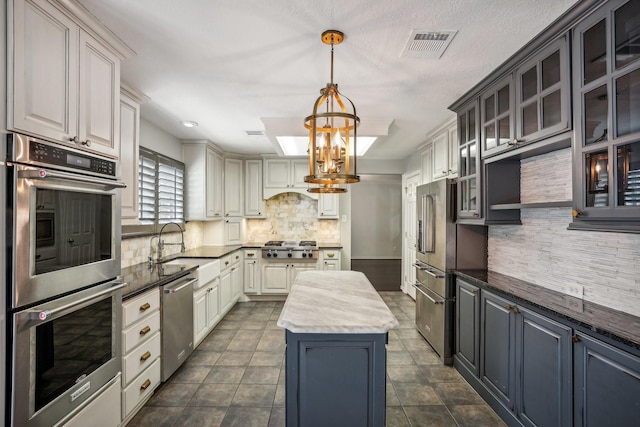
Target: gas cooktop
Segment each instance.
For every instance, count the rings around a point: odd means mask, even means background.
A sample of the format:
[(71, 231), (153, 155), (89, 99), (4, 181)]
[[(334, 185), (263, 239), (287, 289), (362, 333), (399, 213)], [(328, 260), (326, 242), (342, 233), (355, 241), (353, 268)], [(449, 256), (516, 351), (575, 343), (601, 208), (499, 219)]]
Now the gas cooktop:
[(277, 241), (270, 241), (265, 244), (262, 250), (262, 257), (275, 259), (279, 258), (284, 259), (295, 259), (300, 260), (304, 259), (311, 260), (317, 259), (318, 255), (318, 249), (314, 240), (290, 241), (279, 240)]

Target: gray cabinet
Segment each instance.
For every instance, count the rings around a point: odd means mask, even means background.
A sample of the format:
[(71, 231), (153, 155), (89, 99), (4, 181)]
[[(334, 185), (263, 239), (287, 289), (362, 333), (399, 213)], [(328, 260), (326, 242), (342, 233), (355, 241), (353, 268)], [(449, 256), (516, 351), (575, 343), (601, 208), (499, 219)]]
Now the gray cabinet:
[(529, 426), (565, 426), (572, 424), (572, 407), (571, 338), (572, 328), (516, 304), (487, 290), (481, 289), (458, 278), (456, 303), (457, 311), (456, 349), (455, 364), (465, 377), (508, 423)]
[(386, 353), (387, 333), (371, 334), (335, 334), (313, 333), (293, 333), (287, 329), (286, 336), (286, 412), (287, 426), (292, 427), (358, 426), (381, 427), (385, 426), (386, 378)]
[(480, 378), (484, 385), (510, 410), (514, 409), (516, 380), (515, 367), (516, 345), (515, 347), (516, 316), (509, 301), (488, 292), (481, 292), (481, 332), (480, 355)]
[(475, 375), (479, 375), (479, 343), (480, 337), (479, 333), (480, 313), (480, 295), (479, 288), (468, 283), (460, 279), (456, 279), (456, 317), (457, 321), (456, 340), (456, 353), (460, 361)]
[(569, 67), (568, 40), (564, 35), (539, 51), (531, 58), (518, 67), (515, 72), (516, 92), (516, 128), (515, 139), (511, 142), (516, 147), (544, 139), (556, 134), (570, 129)]
[(526, 309), (520, 307), (516, 322), (516, 411), (518, 419), (526, 426), (569, 426), (572, 422), (571, 401), (572, 397), (571, 354), (571, 335), (572, 329)]
[(459, 152), (458, 171), (458, 187), (457, 191), (458, 203), (458, 222), (476, 224), (482, 222), (481, 184), (481, 174), (479, 144), (480, 133), (479, 124), (479, 114), (478, 101), (474, 100), (462, 108), (458, 113), (458, 148)]
[(481, 143), (482, 158), (498, 153), (513, 147), (514, 133), (514, 125), (513, 78), (511, 74), (487, 90), (480, 98), (482, 128)]
[(573, 198), (576, 215), (571, 227), (610, 230), (640, 231), (640, 102), (640, 52), (637, 48), (640, 17), (640, 2), (632, 0), (610, 0), (573, 29), (573, 98), (575, 124)]
[(640, 359), (584, 334), (578, 333), (575, 338), (574, 351), (574, 410), (576, 426), (628, 426), (637, 425), (640, 418)]

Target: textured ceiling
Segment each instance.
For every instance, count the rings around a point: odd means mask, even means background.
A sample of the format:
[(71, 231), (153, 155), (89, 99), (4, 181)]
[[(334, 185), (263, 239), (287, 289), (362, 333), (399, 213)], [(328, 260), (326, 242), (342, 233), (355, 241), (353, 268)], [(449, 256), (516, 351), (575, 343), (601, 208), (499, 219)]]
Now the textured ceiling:
[[(365, 157), (375, 159), (399, 159), (408, 157), (425, 139), (426, 134), (453, 116), (446, 108), (574, 4), (575, 0), (197, 0), (77, 0), (135, 51), (137, 55), (122, 64), (122, 78), (151, 98), (142, 108), (142, 117), (181, 139), (209, 139), (228, 152), (262, 154), (275, 153), (274, 144), (267, 136), (248, 136), (247, 131), (264, 130), (263, 118), (299, 122), (299, 130), (303, 131), (303, 118), (310, 114), (318, 92), (329, 80), (330, 48), (321, 42), (320, 35), (326, 29), (337, 29), (345, 33), (345, 42), (335, 47), (334, 80), (355, 105), (363, 126), (369, 121), (378, 123), (391, 122), (387, 136), (380, 137)], [(401, 56), (412, 30), (459, 31), (440, 59)], [(200, 125), (192, 129), (181, 127), (180, 120), (195, 120)]]

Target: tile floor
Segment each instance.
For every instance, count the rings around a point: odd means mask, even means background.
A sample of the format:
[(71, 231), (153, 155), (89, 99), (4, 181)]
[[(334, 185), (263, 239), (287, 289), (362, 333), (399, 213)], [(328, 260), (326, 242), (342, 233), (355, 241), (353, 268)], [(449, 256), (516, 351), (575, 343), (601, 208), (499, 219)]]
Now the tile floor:
[[(132, 427), (170, 427), (187, 426), (210, 427), (216, 426), (267, 427), (285, 426), (284, 359), (285, 331), (275, 325), (284, 302), (247, 302), (237, 304), (214, 329), (170, 380), (159, 387), (153, 396), (127, 426)], [(411, 298), (400, 292), (380, 292), (382, 297), (399, 321), (400, 327), (389, 332), (387, 371), (387, 427), (450, 426), (505, 426), (498, 417), (452, 367), (442, 365), (434, 352), (416, 331), (414, 323), (415, 305)]]

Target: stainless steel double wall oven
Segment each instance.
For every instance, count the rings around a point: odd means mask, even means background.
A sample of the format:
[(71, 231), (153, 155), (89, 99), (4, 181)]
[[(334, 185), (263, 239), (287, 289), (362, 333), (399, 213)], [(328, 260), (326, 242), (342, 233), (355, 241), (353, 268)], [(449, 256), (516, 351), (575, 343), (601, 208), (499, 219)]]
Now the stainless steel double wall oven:
[(81, 406), (121, 371), (121, 307), (123, 282), (116, 280), (120, 273), (120, 189), (124, 186), (117, 178), (117, 165), (115, 161), (56, 144), (12, 133), (6, 140), (6, 168), (8, 271), (8, 344), (8, 380), (11, 384), (7, 425), (34, 426), (48, 426), (56, 424)]

